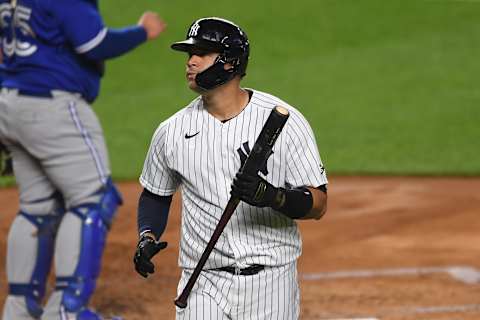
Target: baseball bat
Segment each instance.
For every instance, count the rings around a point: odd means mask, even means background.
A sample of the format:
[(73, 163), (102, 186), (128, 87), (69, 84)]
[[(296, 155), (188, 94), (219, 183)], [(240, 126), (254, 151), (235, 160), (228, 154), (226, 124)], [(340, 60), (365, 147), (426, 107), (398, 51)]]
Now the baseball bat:
[[(240, 170), (253, 174), (257, 174), (260, 169), (264, 166), (272, 150), (274, 144), (285, 124), (289, 116), (289, 111), (285, 108), (277, 105), (271, 112), (260, 133), (249, 155)], [(209, 241), (185, 287), (180, 295), (175, 301), (175, 305), (184, 309), (187, 305), (187, 300), (190, 293), (208, 258), (224, 229), (234, 212), (240, 201), (237, 197), (230, 197), (226, 207)]]

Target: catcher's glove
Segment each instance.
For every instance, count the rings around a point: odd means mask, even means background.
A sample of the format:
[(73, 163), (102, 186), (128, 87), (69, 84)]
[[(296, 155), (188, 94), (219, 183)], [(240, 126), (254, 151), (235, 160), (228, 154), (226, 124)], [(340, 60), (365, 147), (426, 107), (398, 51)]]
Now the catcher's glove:
[(152, 274), (154, 273), (154, 264), (149, 260), (161, 250), (167, 247), (167, 242), (158, 242), (149, 235), (147, 234), (141, 237), (137, 245), (137, 248), (134, 257), (133, 261), (135, 266), (135, 270), (141, 275), (147, 279), (149, 273)]
[(8, 176), (13, 174), (13, 168), (11, 155), (8, 149), (0, 142), (0, 176)]

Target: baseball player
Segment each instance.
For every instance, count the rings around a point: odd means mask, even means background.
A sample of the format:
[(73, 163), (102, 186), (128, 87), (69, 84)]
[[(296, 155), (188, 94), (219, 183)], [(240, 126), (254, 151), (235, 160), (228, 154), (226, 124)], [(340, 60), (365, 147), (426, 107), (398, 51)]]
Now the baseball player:
[[(301, 253), (301, 240), (295, 219), (319, 219), (326, 212), (327, 180), (311, 128), (298, 110), (272, 95), (251, 89), (241, 88), (240, 81), (245, 76), (249, 55), (249, 42), (246, 34), (235, 23), (219, 18), (204, 18), (195, 21), (189, 28), (186, 40), (174, 43), (172, 49), (188, 53), (186, 76), (189, 88), (201, 95), (160, 125), (154, 134), (145, 162), (140, 182), (144, 188), (139, 200), (138, 223), (140, 238), (134, 258), (135, 269), (145, 278), (155, 270), (150, 258), (168, 245), (160, 239), (166, 225), (171, 198), (176, 189), (180, 188), (183, 202), (179, 262), (182, 274), (178, 287), (178, 294), (182, 291), (210, 238), (231, 194), (242, 200), (205, 265), (189, 297), (186, 309), (176, 308), (176, 319), (297, 319), (299, 315), (299, 291), (297, 277), (296, 262)], [(254, 176), (239, 171), (272, 109), (277, 105), (286, 107), (291, 115), (279, 137), (265, 166)]]
[[(7, 260), (8, 294), (3, 311), (3, 320), (50, 319), (103, 319), (100, 315), (87, 307), (95, 288), (107, 233), (122, 198), (110, 178), (110, 170), (104, 138), (99, 122), (90, 105), (99, 94), (99, 83), (104, 71), (104, 61), (128, 52), (144, 42), (158, 37), (165, 27), (164, 22), (154, 12), (147, 12), (142, 15), (137, 25), (119, 29), (107, 28), (103, 23), (96, 0), (0, 0), (0, 29), (5, 68), (5, 72), (0, 99), (0, 138), (12, 153), (14, 170), (19, 190), (20, 210), (10, 229), (8, 237)], [(55, 290), (48, 299), (45, 308), (41, 304), (44, 298), (47, 279), (53, 256), (55, 260), (56, 284)]]

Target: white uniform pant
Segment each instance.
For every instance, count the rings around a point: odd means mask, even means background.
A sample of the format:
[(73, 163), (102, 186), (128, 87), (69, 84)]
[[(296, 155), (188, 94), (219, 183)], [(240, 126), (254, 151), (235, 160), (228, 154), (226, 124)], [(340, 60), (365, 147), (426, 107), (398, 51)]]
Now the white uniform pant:
[[(176, 320), (218, 320), (222, 319), (241, 320), (260, 320), (275, 319), (294, 320), (299, 318), (299, 288), (297, 278), (296, 262), (284, 266), (276, 267), (268, 267), (254, 275), (234, 275), (224, 271), (208, 270), (202, 271), (187, 301), (188, 305), (185, 309), (176, 307)], [(194, 270), (184, 268), (178, 287), (177, 293), (180, 294)]]

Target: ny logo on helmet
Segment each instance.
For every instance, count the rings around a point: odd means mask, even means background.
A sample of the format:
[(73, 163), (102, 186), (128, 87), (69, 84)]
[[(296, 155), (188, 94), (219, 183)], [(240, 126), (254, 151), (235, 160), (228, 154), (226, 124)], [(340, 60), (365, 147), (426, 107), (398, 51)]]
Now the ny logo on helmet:
[(198, 22), (195, 22), (191, 27), (188, 34), (189, 37), (193, 37), (197, 36), (199, 28), (200, 28), (200, 24), (199, 26)]
[[(251, 151), (249, 147), (248, 141), (246, 142), (244, 142), (241, 147), (237, 149), (238, 155), (239, 153), (241, 164), (241, 166), (242, 168), (247, 158)], [(267, 158), (267, 162), (266, 160), (263, 166), (260, 170), (260, 172), (264, 174), (266, 177), (268, 174), (267, 163), (269, 158), (273, 153), (273, 151), (272, 151), (268, 154)]]

